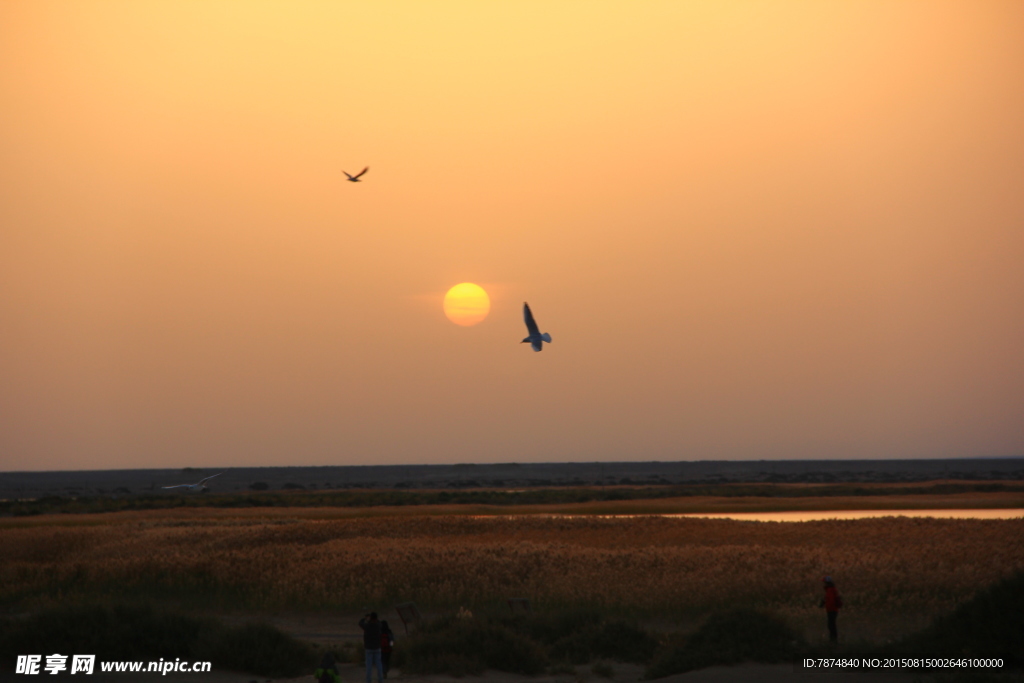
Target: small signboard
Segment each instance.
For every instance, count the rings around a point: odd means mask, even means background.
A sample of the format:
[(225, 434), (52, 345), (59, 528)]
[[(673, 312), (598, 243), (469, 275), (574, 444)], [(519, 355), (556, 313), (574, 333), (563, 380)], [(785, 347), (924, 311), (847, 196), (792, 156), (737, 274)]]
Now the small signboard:
[(403, 622), (406, 634), (410, 633), (410, 626), (414, 631), (421, 620), (421, 616), (415, 604), (411, 602), (398, 605), (395, 608)]

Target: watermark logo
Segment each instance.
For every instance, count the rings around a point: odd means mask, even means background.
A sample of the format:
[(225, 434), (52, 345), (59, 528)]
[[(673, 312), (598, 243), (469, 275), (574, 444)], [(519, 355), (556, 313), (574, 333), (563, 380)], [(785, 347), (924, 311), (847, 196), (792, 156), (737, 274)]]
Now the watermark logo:
[[(36, 675), (43, 673), (54, 675), (69, 670), (68, 663), (69, 656), (57, 653), (46, 655), (44, 665), (42, 655), (18, 655), (16, 662), (15, 674)], [(96, 655), (77, 655), (70, 656), (70, 674), (81, 674), (91, 675), (94, 671)]]
[(71, 674), (81, 673), (92, 674), (94, 670), (95, 659), (95, 655), (74, 655), (72, 661)]
[[(96, 656), (75, 654), (70, 656), (57, 653), (47, 655), (17, 655), (15, 673), (21, 675), (37, 675), (44, 674), (55, 675), (60, 673), (92, 675), (96, 668)], [(164, 676), (171, 672), (196, 673), (209, 673), (212, 667), (210, 662), (184, 662), (179, 659), (168, 661), (161, 659), (157, 661), (144, 662), (138, 661), (101, 661), (99, 668), (104, 673), (158, 673)]]
[(16, 674), (38, 674), (40, 670), (41, 655), (18, 655), (16, 663)]
[(52, 675), (67, 670), (67, 665), (68, 655), (53, 654), (46, 657), (46, 664), (43, 670)]

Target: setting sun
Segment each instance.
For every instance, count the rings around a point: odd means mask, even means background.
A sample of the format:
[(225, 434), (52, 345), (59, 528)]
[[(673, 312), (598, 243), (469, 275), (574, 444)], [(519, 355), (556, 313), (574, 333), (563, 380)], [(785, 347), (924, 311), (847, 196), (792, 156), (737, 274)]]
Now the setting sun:
[(490, 307), (490, 302), (487, 292), (481, 287), (472, 283), (460, 283), (449, 289), (444, 298), (443, 306), (445, 314), (453, 323), (464, 326), (473, 326), (484, 320), (488, 315)]

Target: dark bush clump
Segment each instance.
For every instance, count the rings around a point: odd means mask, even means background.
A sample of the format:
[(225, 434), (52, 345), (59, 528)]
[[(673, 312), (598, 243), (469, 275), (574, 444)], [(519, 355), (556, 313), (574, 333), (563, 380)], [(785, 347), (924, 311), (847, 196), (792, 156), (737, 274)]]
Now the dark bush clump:
[(605, 620), (595, 611), (577, 610), (542, 615), (522, 615), (513, 617), (457, 619), (453, 616), (430, 623), (408, 640), (399, 652), (399, 666), (415, 673), (477, 674), (487, 668), (530, 675), (540, 673), (545, 667), (587, 663), (599, 658), (640, 663), (649, 662), (656, 648), (656, 639), (651, 633), (621, 620)]
[(984, 658), (1001, 657), (1007, 666), (1018, 667), (1024, 663), (1024, 570), (985, 589), (944, 617), (940, 617), (928, 628), (892, 646), (891, 652), (904, 655), (974, 657)]
[(548, 662), (543, 650), (535, 641), (499, 623), (481, 619), (463, 619), (447, 617), (425, 625), (416, 635), (408, 640), (400, 651), (398, 665), (414, 673), (426, 674), (449, 673), (453, 675), (478, 674), (487, 668), (530, 675), (541, 673)]
[(286, 677), (295, 676), (305, 672), (303, 664), (311, 664), (311, 651), (309, 647), (268, 624), (251, 623), (235, 628), (219, 628), (209, 641), (200, 643), (199, 650), (210, 653), (208, 657), (200, 657), (217, 663), (219, 667), (261, 674), (272, 677)]
[(576, 609), (547, 614), (531, 614), (500, 618), (499, 622), (511, 629), (524, 634), (537, 642), (550, 645), (567, 636), (590, 626), (602, 620), (600, 613), (595, 610), (585, 609)]
[(152, 661), (180, 659), (211, 662), (215, 668), (230, 668), (270, 677), (295, 676), (312, 669), (314, 655), (308, 647), (268, 625), (248, 624), (238, 627), (229, 627), (214, 619), (192, 617), (154, 609), (144, 605), (80, 605), (50, 609), (26, 618), (10, 618), (0, 621), (0, 660), (13, 661), (18, 654), (39, 653), (96, 654), (97, 661), (112, 660)]
[(83, 605), (47, 610), (26, 619), (8, 620), (0, 630), (4, 635), (0, 640), (0, 650), (7, 656), (30, 652), (93, 653), (105, 659), (145, 659), (151, 657), (168, 659), (190, 657), (194, 644), (212, 627), (208, 621), (165, 612), (158, 612), (147, 606), (126, 606), (102, 607)]
[(636, 626), (621, 620), (590, 622), (577, 630), (569, 631), (551, 645), (550, 652), (554, 658), (566, 659), (576, 664), (583, 664), (598, 658), (605, 658), (634, 663), (645, 663), (650, 661), (657, 647), (657, 641), (652, 634)]
[(801, 638), (784, 620), (772, 614), (748, 609), (739, 609), (732, 611), (714, 614), (692, 635), (669, 643), (659, 649), (646, 673), (646, 678), (657, 678), (716, 665), (737, 664), (746, 661), (752, 661), (769, 663), (792, 661), (801, 642)]

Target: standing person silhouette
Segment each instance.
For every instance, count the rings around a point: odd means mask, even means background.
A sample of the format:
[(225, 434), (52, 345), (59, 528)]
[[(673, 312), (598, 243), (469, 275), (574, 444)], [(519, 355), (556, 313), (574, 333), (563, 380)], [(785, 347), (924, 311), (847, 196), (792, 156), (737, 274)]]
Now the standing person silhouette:
[(825, 576), (823, 580), (825, 595), (819, 605), (826, 610), (829, 633), (829, 638), (831, 642), (837, 642), (838, 639), (836, 622), (838, 611), (842, 606), (842, 602), (831, 576)]
[(386, 680), (390, 669), (390, 659), (394, 644), (394, 635), (386, 620), (381, 621), (381, 639), (380, 643), (381, 651), (381, 657), (383, 668), (383, 675)]
[(359, 626), (363, 630), (366, 672), (366, 683), (371, 683), (371, 672), (374, 665), (377, 670), (377, 683), (382, 683), (384, 675), (381, 654), (381, 624), (375, 611), (365, 615), (359, 622)]

